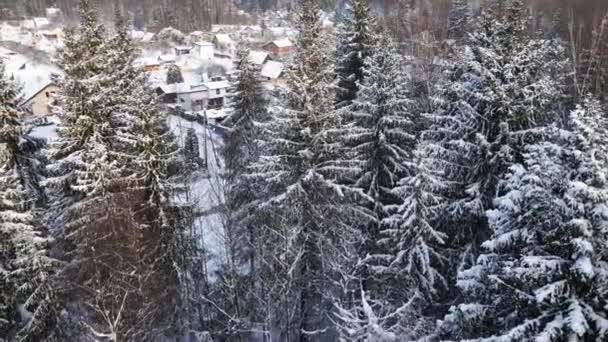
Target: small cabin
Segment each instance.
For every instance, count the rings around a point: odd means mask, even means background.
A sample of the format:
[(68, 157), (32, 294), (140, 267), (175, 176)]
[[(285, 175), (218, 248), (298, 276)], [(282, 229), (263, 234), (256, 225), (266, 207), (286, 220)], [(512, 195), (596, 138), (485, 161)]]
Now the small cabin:
[(268, 52), (264, 51), (257, 51), (251, 50), (248, 55), (248, 59), (252, 64), (260, 66), (264, 65), (264, 64), (270, 60), (270, 56)]
[(202, 41), (194, 43), (195, 47), (195, 54), (201, 59), (205, 60), (209, 60), (213, 58), (214, 56), (214, 52), (215, 48), (213, 43), (205, 41)]
[(174, 47), (175, 56), (180, 56), (189, 55), (193, 49), (193, 47), (191, 46), (178, 46)]
[(45, 116), (51, 114), (53, 106), (56, 104), (56, 97), (59, 87), (53, 83), (49, 83), (44, 85), (40, 88), (36, 90), (32, 93), (26, 96), (22, 104), (24, 107), (28, 108), (31, 114), (38, 117)]
[(285, 39), (276, 40), (269, 43), (263, 46), (264, 50), (275, 56), (283, 56), (291, 54), (293, 51), (293, 45), (290, 40), (285, 38)]
[(273, 84), (280, 84), (284, 82), (284, 78), (285, 66), (283, 63), (274, 61), (269, 61), (264, 64), (260, 73), (261, 76), (264, 81)]
[(165, 103), (174, 103), (187, 112), (194, 112), (209, 109), (222, 109), (226, 103), (226, 99), (229, 94), (230, 82), (216, 80), (208, 82), (203, 82), (199, 84), (189, 84), (183, 83), (164, 85), (157, 88), (157, 95), (162, 96)]

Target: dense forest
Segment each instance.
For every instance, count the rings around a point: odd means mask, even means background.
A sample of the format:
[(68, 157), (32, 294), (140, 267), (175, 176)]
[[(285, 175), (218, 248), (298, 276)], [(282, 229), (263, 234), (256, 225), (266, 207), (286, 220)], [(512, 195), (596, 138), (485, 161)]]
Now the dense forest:
[[(244, 48), (236, 53), (230, 114), (222, 124), (226, 129), (220, 157), (224, 166), (218, 186), (225, 256), (211, 275), (191, 233), (195, 215), (188, 181), (198, 165), (197, 135), (190, 129), (182, 149), (168, 123), (168, 114), (148, 85), (145, 72), (133, 64), (139, 52), (129, 35), (131, 14), (168, 8), (164, 2), (135, 1), (96, 7), (92, 0), (79, 0), (73, 27), (66, 31), (65, 44), (56, 57), (63, 74), (57, 106), (61, 120), (56, 143), (28, 137), (17, 85), (0, 70), (0, 341), (80, 341), (289, 342), (520, 341), (608, 341), (608, 16), (589, 4), (541, 1), (530, 5), (521, 0), (487, 0), (477, 6), (466, 0), (448, 0), (441, 11), (438, 2), (398, 2), (386, 14), (365, 0), (343, 0), (332, 31), (322, 26), (323, 7), (330, 5), (318, 0), (302, 0), (292, 3), (295, 53), (286, 71), (286, 83), (270, 90)], [(170, 7), (179, 22), (188, 15), (208, 15), (209, 1), (173, 0)], [(113, 12), (112, 27), (104, 23), (105, 10)]]
[[(136, 27), (140, 29), (147, 28), (152, 31), (171, 26), (187, 31), (206, 29), (213, 24), (248, 24), (256, 21), (255, 17), (267, 11), (283, 9), (290, 12), (295, 11), (297, 0), (178, 0), (174, 1), (164, 0), (98, 0), (93, 2), (98, 6), (101, 15), (109, 19), (113, 18), (114, 8), (118, 7), (132, 16)], [(414, 9), (417, 21), (424, 21), (426, 28), (438, 29), (446, 20), (451, 2), (450, 0), (370, 0), (370, 6), (375, 14), (386, 17), (396, 16), (399, 21), (406, 20), (405, 9)], [(566, 16), (573, 14), (579, 23), (585, 23), (592, 27), (601, 20), (602, 14), (608, 7), (608, 3), (596, 0), (526, 0), (532, 10), (532, 15), (537, 18), (544, 15), (552, 16), (555, 12)], [(43, 16), (45, 7), (58, 6), (69, 20), (76, 19), (77, 15), (78, 0), (0, 0), (0, 9), (4, 9), (4, 17), (11, 16)], [(321, 0), (321, 8), (326, 11), (336, 10), (337, 15), (343, 10), (347, 0)], [(476, 9), (483, 1), (473, 0), (468, 4)], [(244, 10), (252, 16), (239, 16), (238, 10)]]

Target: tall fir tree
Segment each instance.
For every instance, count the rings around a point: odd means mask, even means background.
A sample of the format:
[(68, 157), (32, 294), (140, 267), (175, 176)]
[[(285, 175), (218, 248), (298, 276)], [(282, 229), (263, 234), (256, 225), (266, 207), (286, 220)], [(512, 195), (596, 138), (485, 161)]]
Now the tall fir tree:
[[(447, 74), (437, 112), (427, 116), (431, 126), (423, 133), (429, 155), (434, 159), (435, 167), (443, 176), (446, 187), (444, 195), (451, 201), (443, 220), (452, 243), (476, 247), (484, 240), (488, 231), (485, 210), (490, 209), (498, 188), (499, 179), (518, 156), (518, 149), (535, 138), (535, 128), (552, 121), (559, 120), (564, 91), (563, 87), (564, 63), (563, 50), (556, 41), (535, 41), (526, 36), (524, 30), (526, 19), (525, 10), (519, 1), (512, 1), (505, 15), (497, 15), (491, 9), (483, 11), (467, 44), (459, 49)], [(550, 68), (552, 73), (541, 73), (542, 68)], [(459, 223), (449, 223), (453, 218)]]
[(0, 340), (30, 342), (46, 339), (53, 335), (55, 329), (57, 310), (57, 303), (52, 283), (52, 277), (58, 263), (49, 256), (51, 240), (41, 226), (39, 202), (31, 189), (39, 188), (37, 184), (31, 184), (38, 180), (29, 176), (32, 161), (38, 158), (36, 150), (38, 143), (25, 136), (21, 118), (22, 113), (18, 107), (20, 89), (11, 81), (6, 78), (4, 62), (0, 60)]
[(560, 340), (581, 341), (606, 339), (608, 318), (606, 312), (608, 273), (606, 266), (606, 206), (608, 194), (603, 162), (606, 156), (595, 141), (605, 128), (595, 129), (596, 125), (588, 122), (604, 123), (601, 112), (588, 111), (581, 107), (571, 113), (571, 133), (554, 129), (548, 130), (546, 140), (526, 146), (523, 163), (512, 166), (504, 182), (507, 192), (496, 199), (496, 208), (488, 211), (487, 215), (493, 232), (492, 237), (482, 245), (485, 251), (474, 266), (458, 275), (458, 285), (465, 295), (465, 303), (453, 309), (441, 326), (440, 337), (452, 339), (479, 339), (488, 338), (512, 341), (521, 340)]
[(285, 107), (274, 120), (273, 133), (266, 152), (254, 166), (253, 176), (266, 190), (265, 196), (255, 202), (258, 210), (267, 212), (271, 219), (264, 234), (264, 250), (273, 251), (265, 262), (272, 264), (277, 291), (271, 300), (275, 301), (278, 310), (273, 313), (274, 321), (273, 326), (281, 326), (281, 339), (304, 342), (317, 340), (328, 334), (329, 313), (337, 291), (333, 279), (342, 272), (342, 267), (351, 261), (348, 241), (353, 241), (351, 226), (344, 221), (344, 217), (352, 217), (357, 213), (347, 199), (351, 199), (349, 189), (336, 183), (339, 171), (330, 163), (340, 151), (330, 136), (340, 122), (340, 118), (333, 110), (332, 65), (326, 38), (321, 26), (319, 3), (315, 0), (301, 0), (295, 24), (298, 30), (296, 61), (289, 73), (288, 91), (285, 97)]
[(263, 150), (263, 144), (269, 133), (266, 128), (269, 119), (266, 95), (259, 76), (259, 69), (250, 61), (248, 50), (241, 50), (239, 54), (238, 68), (231, 116), (224, 123), (229, 128), (223, 151), (226, 168), (225, 183), (225, 222), (224, 229), (226, 237), (227, 258), (221, 286), (226, 287), (222, 291), (227, 297), (225, 311), (238, 318), (239, 327), (230, 327), (226, 330), (251, 328), (251, 322), (259, 322), (264, 320), (259, 299), (264, 296), (260, 291), (261, 287), (258, 269), (260, 264), (258, 247), (261, 234), (255, 216), (247, 207), (257, 199), (262, 189), (247, 176), (250, 166), (258, 162)]
[(147, 330), (141, 327), (146, 321), (140, 316), (126, 313), (141, 312), (143, 298), (140, 291), (143, 284), (138, 272), (141, 267), (138, 243), (142, 239), (127, 194), (124, 190), (126, 171), (124, 152), (128, 145), (124, 140), (125, 126), (128, 120), (120, 114), (124, 103), (120, 90), (125, 88), (125, 82), (118, 82), (117, 75), (122, 75), (122, 70), (115, 71), (113, 67), (120, 68), (121, 59), (112, 54), (115, 41), (107, 39), (104, 26), (100, 24), (95, 10), (89, 0), (81, 0), (81, 22), (78, 30), (67, 33), (65, 47), (60, 53), (59, 63), (65, 74), (60, 99), (63, 111), (57, 150), (53, 154), (56, 163), (51, 167), (52, 177), (48, 184), (54, 204), (48, 221), (53, 221), (55, 233), (62, 237), (67, 263), (61, 274), (66, 282), (65, 307), (74, 310), (86, 309), (86, 317), (81, 325), (82, 333), (98, 337), (110, 335), (119, 338), (135, 338)]
[(187, 205), (177, 206), (173, 199), (183, 188), (177, 169), (179, 164), (177, 144), (166, 123), (166, 114), (158, 106), (152, 91), (147, 86), (144, 71), (134, 65), (136, 54), (135, 46), (128, 33), (128, 25), (121, 13), (116, 14), (116, 32), (110, 42), (107, 52), (112, 71), (113, 85), (111, 91), (115, 100), (111, 120), (117, 131), (114, 146), (115, 159), (122, 164), (123, 175), (120, 182), (126, 186), (123, 190), (131, 201), (131, 207), (137, 227), (142, 231), (138, 241), (137, 252), (143, 267), (137, 272), (150, 281), (143, 290), (144, 301), (140, 304), (143, 309), (133, 311), (142, 315), (141, 322), (149, 322), (140, 328), (146, 337), (161, 333), (166, 336), (173, 336), (181, 333), (187, 319), (185, 309), (188, 300), (184, 298), (188, 281), (183, 274), (187, 273), (186, 266), (192, 248), (185, 248), (187, 229), (183, 216), (190, 215), (191, 208)]
[(392, 192), (400, 179), (410, 173), (406, 165), (411, 160), (417, 134), (416, 123), (417, 119), (411, 111), (412, 105), (407, 92), (408, 82), (394, 44), (386, 33), (383, 33), (372, 54), (366, 58), (362, 72), (364, 80), (358, 85), (360, 89), (356, 98), (351, 105), (340, 110), (344, 123), (335, 133), (339, 138), (340, 148), (345, 149), (336, 164), (342, 168), (342, 177), (345, 183), (361, 191), (365, 196), (361, 204), (361, 212), (369, 212), (370, 222), (361, 222), (360, 230), (363, 241), (359, 247), (359, 256), (363, 260), (361, 273), (357, 276), (363, 278), (363, 284), (372, 286), (374, 275), (370, 268), (374, 267), (370, 260), (364, 260), (368, 256), (379, 253), (378, 242), (383, 220), (390, 216), (390, 207), (400, 202), (399, 196)]
[(471, 18), (471, 10), (470, 6), (469, 1), (465, 0), (452, 0), (450, 9), (448, 14), (447, 25), (447, 34), (448, 38), (457, 40), (461, 40), (465, 38), (468, 33), (470, 28)]
[(365, 60), (371, 53), (375, 46), (376, 40), (376, 25), (368, 4), (368, 0), (349, 0), (345, 6), (345, 13), (343, 17), (343, 21), (338, 25), (336, 55), (336, 64), (335, 68), (337, 80), (337, 85), (336, 102), (338, 107), (342, 107), (350, 105), (357, 95), (359, 89), (359, 85), (364, 79), (363, 69)]

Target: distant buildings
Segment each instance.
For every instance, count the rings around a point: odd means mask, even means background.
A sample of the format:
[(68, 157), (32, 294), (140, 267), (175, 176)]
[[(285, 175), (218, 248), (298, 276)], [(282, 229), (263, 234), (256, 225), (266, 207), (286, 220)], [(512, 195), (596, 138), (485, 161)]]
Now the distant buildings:
[(284, 82), (284, 75), (285, 67), (283, 63), (274, 61), (269, 61), (264, 64), (260, 73), (263, 80), (271, 84), (280, 84)]
[(264, 51), (260, 51), (252, 50), (249, 53), (248, 58), (251, 63), (259, 66), (263, 65), (270, 60), (270, 56), (268, 52)]
[(56, 94), (59, 89), (54, 80), (54, 76), (58, 76), (60, 72), (55, 66), (39, 63), (34, 63), (26, 57), (4, 48), (0, 48), (0, 59), (2, 59), (6, 67), (5, 72), (7, 76), (13, 78), (17, 84), (21, 87), (21, 93), (22, 101), (20, 104), (29, 111), (29, 113), (35, 116), (45, 116), (52, 113), (52, 108), (56, 98)]
[(214, 35), (213, 43), (215, 46), (215, 53), (220, 55), (230, 57), (234, 56), (236, 48), (236, 44), (228, 34), (221, 33)]
[(195, 43), (194, 42), (195, 49), (195, 53), (200, 59), (205, 60), (211, 60), (214, 56), (215, 47), (213, 43), (205, 41), (200, 41)]
[(35, 116), (39, 117), (48, 115), (52, 113), (52, 109), (56, 102), (56, 95), (60, 88), (55, 84), (50, 82), (47, 84), (43, 85), (40, 89), (36, 90), (31, 94), (22, 102), (22, 106), (28, 109), (29, 112)]
[(202, 110), (223, 108), (229, 95), (230, 82), (224, 80), (205, 82), (198, 84), (193, 84), (181, 83), (166, 85), (162, 85), (157, 88), (157, 94), (163, 97), (164, 102), (176, 104), (185, 111), (190, 112), (202, 111)]
[(288, 39), (284, 38), (270, 42), (263, 46), (263, 49), (267, 51), (272, 55), (278, 57), (287, 56), (293, 52), (293, 46), (292, 42)]

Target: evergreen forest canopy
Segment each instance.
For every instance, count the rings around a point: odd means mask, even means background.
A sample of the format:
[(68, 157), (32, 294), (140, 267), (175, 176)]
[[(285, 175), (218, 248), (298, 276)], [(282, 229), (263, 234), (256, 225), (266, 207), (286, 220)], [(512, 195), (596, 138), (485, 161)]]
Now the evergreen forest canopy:
[(118, 10), (112, 28), (103, 24), (91, 0), (80, 0), (79, 25), (66, 31), (65, 46), (56, 57), (65, 77), (61, 80), (59, 140), (51, 145), (28, 136), (16, 85), (0, 71), (0, 213), (0, 339), (8, 341), (198, 341), (255, 341), (264, 336), (287, 342), (362, 341), (608, 341), (608, 36), (608, 18), (577, 26), (574, 12), (556, 11), (541, 25), (523, 0), (490, 0), (477, 9), (466, 0), (450, 0), (442, 34), (412, 28), (429, 26), (435, 21), (420, 19), (409, 3), (399, 7), (401, 19), (376, 16), (366, 0), (347, 0), (333, 33), (323, 27), (320, 0), (299, 0), (294, 15), (295, 55), (287, 70), (286, 84), (269, 92), (246, 50), (239, 50), (233, 82), (232, 112), (223, 124), (227, 129), (220, 157), (225, 167), (218, 185), (226, 257), (212, 275), (206, 273), (204, 252), (191, 235), (196, 217), (189, 186), (199, 152), (196, 132), (189, 130), (182, 149), (167, 122), (168, 114), (159, 106), (142, 70), (133, 65), (138, 52), (129, 35), (130, 23)]

